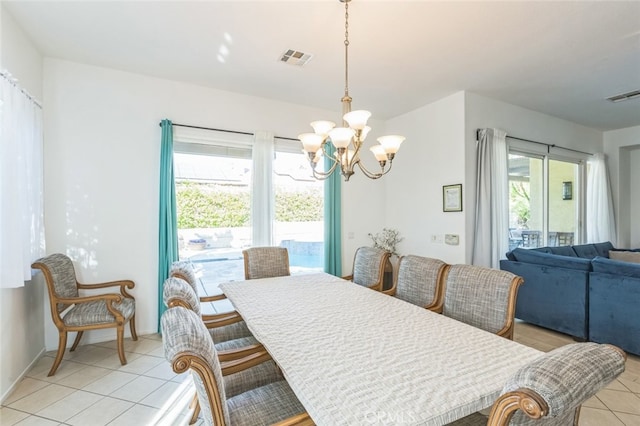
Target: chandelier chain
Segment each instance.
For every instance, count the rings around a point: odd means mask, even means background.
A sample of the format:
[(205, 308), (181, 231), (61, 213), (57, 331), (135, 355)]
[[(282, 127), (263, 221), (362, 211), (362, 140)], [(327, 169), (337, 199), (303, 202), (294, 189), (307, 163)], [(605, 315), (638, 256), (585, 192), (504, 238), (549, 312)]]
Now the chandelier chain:
[(348, 2), (345, 2), (345, 38), (344, 42), (345, 48), (345, 96), (347, 97), (349, 96), (348, 79), (348, 57), (349, 35), (349, 31), (348, 20), (349, 16), (348, 9)]

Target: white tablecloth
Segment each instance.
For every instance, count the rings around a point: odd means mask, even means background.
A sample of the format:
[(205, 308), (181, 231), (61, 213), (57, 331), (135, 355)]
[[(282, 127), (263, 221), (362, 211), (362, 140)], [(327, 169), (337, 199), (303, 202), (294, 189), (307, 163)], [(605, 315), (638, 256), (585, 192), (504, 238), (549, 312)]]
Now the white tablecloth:
[(282, 370), (288, 382), (317, 425), (441, 425), (490, 406), (498, 396), (506, 379), (520, 367), (543, 354), (533, 349), (327, 274), (313, 274), (227, 283), (220, 286), (242, 316), (257, 339), (262, 342)]

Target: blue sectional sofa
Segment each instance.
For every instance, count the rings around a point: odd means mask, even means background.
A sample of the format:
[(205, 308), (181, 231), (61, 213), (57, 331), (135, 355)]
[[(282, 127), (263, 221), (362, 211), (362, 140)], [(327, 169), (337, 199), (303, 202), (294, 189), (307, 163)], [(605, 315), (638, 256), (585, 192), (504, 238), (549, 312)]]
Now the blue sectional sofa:
[(589, 340), (600, 343), (610, 343), (616, 345), (629, 352), (640, 355), (640, 264), (625, 262), (596, 256), (592, 261), (593, 270), (590, 274), (589, 283)]
[(507, 253), (507, 259), (501, 260), (500, 267), (524, 278), (524, 284), (519, 288), (515, 317), (524, 321), (573, 336), (578, 340), (589, 340), (604, 343), (612, 343), (632, 353), (640, 354), (640, 317), (637, 313), (640, 309), (640, 264), (612, 260), (608, 258), (610, 250), (616, 250), (610, 242), (604, 243), (530, 249), (517, 248)]

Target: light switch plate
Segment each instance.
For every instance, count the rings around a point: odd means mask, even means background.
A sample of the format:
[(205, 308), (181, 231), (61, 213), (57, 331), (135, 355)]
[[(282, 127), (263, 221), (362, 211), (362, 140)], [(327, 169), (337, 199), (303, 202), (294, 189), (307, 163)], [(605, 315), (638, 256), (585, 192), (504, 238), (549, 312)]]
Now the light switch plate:
[(459, 235), (455, 234), (445, 234), (445, 243), (449, 245), (459, 245)]

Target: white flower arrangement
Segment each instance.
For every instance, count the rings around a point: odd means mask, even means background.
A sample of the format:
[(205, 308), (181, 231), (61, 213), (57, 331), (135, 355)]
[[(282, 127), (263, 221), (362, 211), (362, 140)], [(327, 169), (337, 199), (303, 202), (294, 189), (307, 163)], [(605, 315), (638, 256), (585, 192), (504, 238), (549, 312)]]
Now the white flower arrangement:
[(399, 235), (399, 231), (394, 229), (383, 228), (382, 232), (374, 234), (369, 233), (368, 236), (372, 239), (374, 248), (379, 248), (389, 252), (393, 255), (399, 255), (396, 251), (396, 244), (404, 239)]

